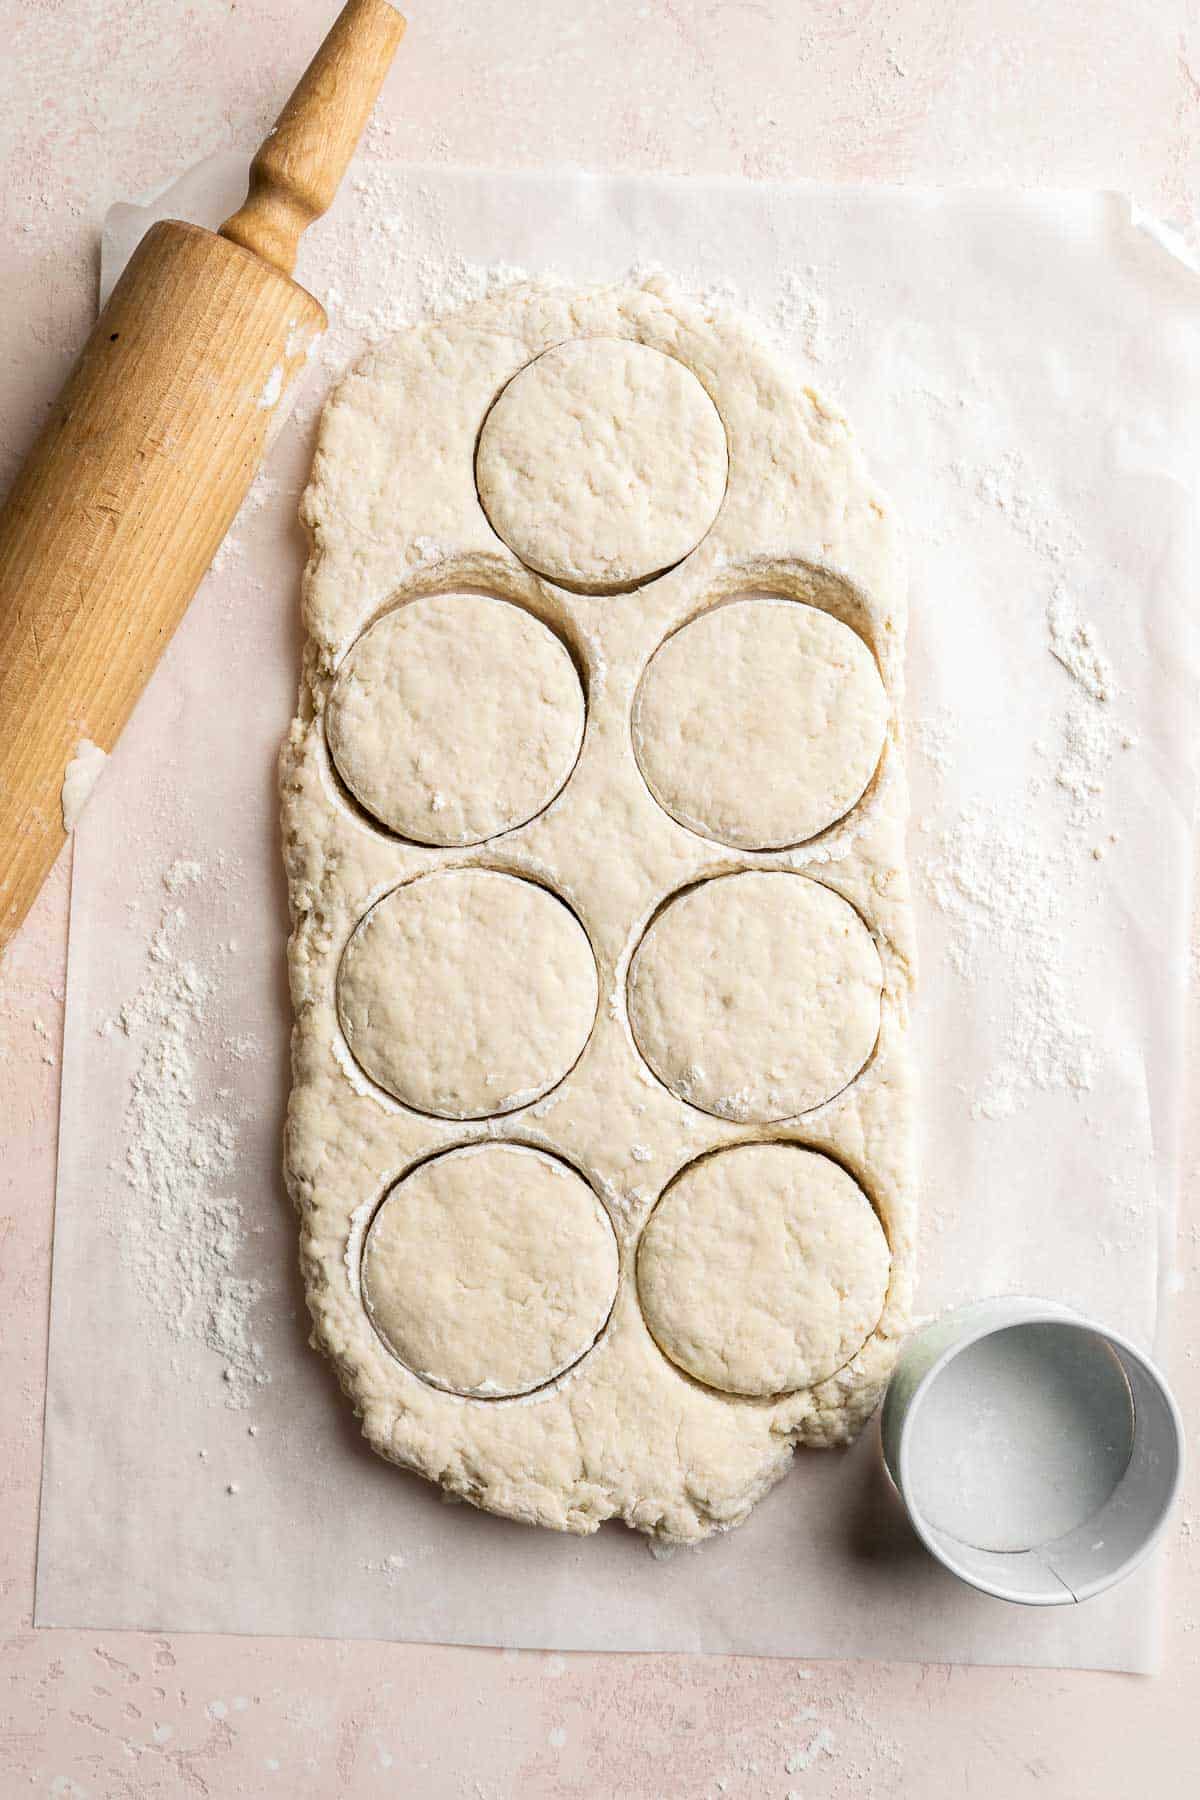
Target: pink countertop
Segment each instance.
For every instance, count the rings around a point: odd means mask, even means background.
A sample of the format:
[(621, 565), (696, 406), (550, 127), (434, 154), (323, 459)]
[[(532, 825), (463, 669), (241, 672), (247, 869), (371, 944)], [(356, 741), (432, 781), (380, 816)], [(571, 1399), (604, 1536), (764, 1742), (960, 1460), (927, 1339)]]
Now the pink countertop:
[[(772, 1800), (960, 1794), (995, 1800), (1052, 1794), (1056, 1800), (1176, 1800), (1200, 1784), (1200, 1482), (1195, 1471), (1173, 1532), (1165, 1671), (1154, 1679), (1072, 1673), (687, 1657), (564, 1656), (375, 1644), (31, 1631), (68, 884), (68, 852), (0, 969), (0, 1076), (6, 1147), (0, 1177), (0, 1653), (0, 1792), (89, 1797), (285, 1795), (292, 1800), (407, 1794), (418, 1800)], [(1175, 224), (1189, 225), (1200, 197), (1200, 13), (1188, 0), (845, 0), (513, 0), (501, 7), (413, 4), (408, 37), (381, 102), (393, 157), (490, 165), (583, 164), (600, 168), (861, 180), (1120, 187)], [(212, 149), (255, 146), (332, 14), (334, 0), (9, 0), (0, 68), (0, 270), (0, 488), (7, 484), (92, 316), (99, 226), (109, 202), (159, 185)], [(1200, 1183), (1194, 1134), (1183, 1206), (1170, 1366), (1186, 1417), (1200, 1417)]]

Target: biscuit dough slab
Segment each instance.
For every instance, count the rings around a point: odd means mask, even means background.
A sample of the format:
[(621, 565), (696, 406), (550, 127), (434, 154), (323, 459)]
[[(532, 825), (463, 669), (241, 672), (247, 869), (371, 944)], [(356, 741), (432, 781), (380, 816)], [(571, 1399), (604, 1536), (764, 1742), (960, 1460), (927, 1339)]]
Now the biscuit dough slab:
[[(846, 422), (738, 318), (685, 298), (657, 279), (643, 286), (574, 291), (531, 284), (492, 295), (458, 314), (412, 328), (370, 354), (340, 382), (326, 406), (303, 514), (313, 541), (303, 596), (306, 643), (300, 706), (282, 756), (283, 831), (292, 916), (289, 962), (295, 1019), (286, 1160), (314, 1329), (378, 1452), (480, 1506), (524, 1521), (585, 1533), (611, 1517), (670, 1541), (692, 1541), (738, 1523), (791, 1463), (795, 1447), (846, 1443), (874, 1408), (906, 1327), (913, 1268), (912, 1074), (907, 1039), (913, 944), (903, 840), (906, 800), (899, 725), (905, 624), (903, 563), (889, 506), (870, 480)], [(324, 715), (343, 661), (375, 621), (417, 598), (472, 592), (520, 606), (566, 645), (587, 693), (587, 722), (577, 763), (558, 796), (525, 823), (474, 847), (434, 847), (387, 836), (347, 802), (331, 762)], [(607, 1211), (619, 1260), (613, 1309), (593, 1347), (543, 1385), (510, 1399), (447, 1393), (390, 1352), (363, 1305), (362, 1244), (382, 1199), (428, 1158), (474, 1143), (521, 1143), (570, 1165)], [(559, 895), (590, 942), (599, 999), (583, 1051), (556, 1086), (501, 1116), (458, 1120), (416, 1110), (367, 1077), (338, 1026), (338, 970), (359, 924), (383, 898), (424, 876), (484, 867)], [(632, 741), (635, 697), (652, 657), (678, 631), (723, 603), (763, 595), (819, 610), (856, 635), (873, 657), (888, 700), (886, 740), (867, 790), (842, 818), (797, 846), (762, 852), (715, 843), (670, 814), (647, 786)], [(861, 922), (877, 964), (874, 1048), (864, 1068), (830, 1099), (770, 1124), (702, 1111), (656, 1077), (636, 1047), (627, 1011), (631, 958), (670, 897), (743, 871), (785, 871), (796, 890), (817, 881)], [(879, 1317), (841, 1367), (815, 1356), (804, 1387), (765, 1396), (716, 1392), (672, 1361), (650, 1331), (638, 1294), (639, 1245), (657, 1203), (679, 1172), (715, 1150), (765, 1140), (828, 1153), (873, 1207), (890, 1254)], [(695, 548), (662, 577), (627, 592), (577, 592), (587, 559), (569, 550), (564, 587), (537, 575), (495, 535), (475, 486), (480, 428), (513, 377), (557, 345), (600, 339), (645, 346), (692, 375), (717, 413), (727, 448), (727, 485)], [(499, 960), (519, 972), (519, 1004), (541, 1018), (561, 1017), (555, 967), (535, 936), (511, 937)], [(448, 1056), (453, 1036), (434, 1007), (410, 1040), (423, 1058)], [(497, 1065), (518, 1053), (517, 1003), (509, 1020), (481, 1011)], [(730, 1318), (754, 1316), (744, 1279), (721, 1297)], [(780, 668), (778, 706), (798, 702)], [(490, 973), (484, 953), (473, 990), (481, 995)], [(363, 1006), (378, 1005), (379, 981), (362, 989)], [(752, 820), (763, 796), (745, 792), (745, 817)], [(511, 1378), (497, 1351), (491, 1379)]]

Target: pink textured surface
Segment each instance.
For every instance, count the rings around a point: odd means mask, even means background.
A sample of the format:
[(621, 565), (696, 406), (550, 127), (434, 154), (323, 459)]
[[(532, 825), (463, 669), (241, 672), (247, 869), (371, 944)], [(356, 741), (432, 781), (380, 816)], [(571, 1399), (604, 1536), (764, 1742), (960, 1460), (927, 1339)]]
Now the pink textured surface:
[[(1190, 1796), (1200, 1776), (1194, 1704), (1200, 1672), (1200, 1537), (1195, 1473), (1174, 1533), (1165, 1673), (1152, 1680), (1101, 1675), (670, 1657), (569, 1657), (385, 1645), (31, 1632), (68, 875), (64, 858), (0, 971), (0, 1079), (6, 1148), (0, 1178), (0, 1594), (0, 1792), (90, 1796), (411, 1796), (593, 1800), (926, 1796), (946, 1790), (997, 1800)], [(517, 166), (564, 160), (598, 167), (864, 180), (1121, 186), (1162, 215), (1190, 223), (1200, 187), (1200, 20), (1193, 0), (1090, 0), (745, 0), (515, 0), (499, 9), (414, 4), (409, 35), (382, 101), (392, 156)], [(110, 200), (159, 184), (213, 148), (253, 147), (331, 16), (333, 0), (142, 0), (16, 0), (5, 9), (1, 86), (0, 486), (6, 485), (91, 318), (99, 225)], [(1200, 1417), (1200, 1373), (1193, 1348), (1200, 1323), (1200, 1183), (1192, 1176), (1183, 1206), (1171, 1367), (1186, 1415)]]

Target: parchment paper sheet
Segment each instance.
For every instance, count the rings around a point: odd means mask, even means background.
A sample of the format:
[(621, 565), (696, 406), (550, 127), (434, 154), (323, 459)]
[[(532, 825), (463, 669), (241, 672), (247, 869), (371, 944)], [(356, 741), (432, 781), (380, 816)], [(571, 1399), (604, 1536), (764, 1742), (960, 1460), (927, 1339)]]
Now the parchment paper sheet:
[[(924, 1309), (1011, 1288), (1061, 1297), (1152, 1346), (1171, 1233), (1180, 1093), (1193, 764), (1193, 472), (1200, 462), (1200, 345), (1195, 277), (1112, 196), (963, 195), (364, 166), (298, 272), (343, 318), (269, 464), (276, 492), (234, 526), (235, 546), (207, 580), (116, 752), (78, 832), (73, 896), (37, 1622), (44, 1624), (351, 1635), (544, 1647), (729, 1651), (1147, 1669), (1154, 1664), (1162, 1571), (1153, 1568), (1085, 1606), (1034, 1612), (973, 1595), (915, 1546), (882, 1475), (873, 1432), (848, 1454), (808, 1453), (742, 1530), (662, 1561), (621, 1527), (587, 1540), (558, 1538), (443, 1504), (432, 1490), (370, 1456), (325, 1364), (307, 1349), (292, 1220), (277, 1170), (287, 1078), (283, 884), (276, 851), (275, 753), (295, 702), (302, 533), (294, 521), (318, 401), (368, 328), (409, 316), (467, 260), (601, 281), (653, 261), (699, 290), (722, 284), (778, 328), (817, 386), (843, 404), (911, 532), (912, 855), (924, 962), (917, 1044), (924, 1080)], [(262, 1284), (250, 1321), (268, 1379), (243, 1411), (226, 1406), (220, 1358), (194, 1336), (174, 1336), (135, 1281), (128, 1232), (144, 1228), (124, 1180), (136, 1039), (99, 1029), (144, 983), (173, 858), (194, 858), (204, 875), (179, 895), (188, 952), (216, 989), (194, 1041), (194, 1116), (229, 1120), (237, 1149), (221, 1190), (239, 1199), (247, 1229), (238, 1268)], [(1110, 700), (1097, 702), (1050, 653), (1046, 605), (1061, 589), (1112, 663)], [(189, 215), (214, 224), (238, 196), (241, 162), (222, 159), (195, 181)], [(1100, 761), (1061, 761), (1072, 710), (1109, 733)]]

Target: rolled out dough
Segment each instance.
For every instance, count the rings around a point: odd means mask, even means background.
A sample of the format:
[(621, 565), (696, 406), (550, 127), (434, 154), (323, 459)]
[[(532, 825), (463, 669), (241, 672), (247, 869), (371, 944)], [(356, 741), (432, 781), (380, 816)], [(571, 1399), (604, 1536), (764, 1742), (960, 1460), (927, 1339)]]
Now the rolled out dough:
[[(292, 917), (289, 962), (296, 1023), (286, 1156), (313, 1327), (378, 1452), (486, 1509), (579, 1533), (612, 1518), (674, 1542), (735, 1526), (791, 1463), (794, 1448), (847, 1442), (873, 1410), (906, 1326), (913, 1267), (912, 1087), (907, 1039), (913, 939), (902, 841), (907, 801), (898, 727), (905, 625), (903, 565), (888, 504), (871, 483), (845, 420), (775, 357), (747, 322), (654, 282), (627, 288), (516, 287), (402, 333), (344, 377), (326, 405), (303, 515), (313, 539), (303, 598), (307, 639), (300, 705), (282, 759), (283, 831)], [(476, 705), (480, 742), (461, 739)]]

